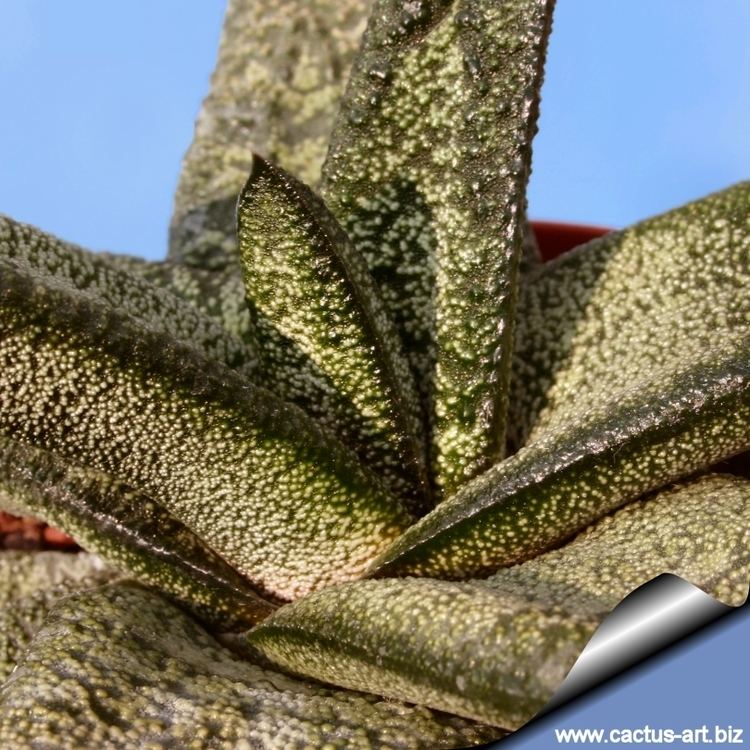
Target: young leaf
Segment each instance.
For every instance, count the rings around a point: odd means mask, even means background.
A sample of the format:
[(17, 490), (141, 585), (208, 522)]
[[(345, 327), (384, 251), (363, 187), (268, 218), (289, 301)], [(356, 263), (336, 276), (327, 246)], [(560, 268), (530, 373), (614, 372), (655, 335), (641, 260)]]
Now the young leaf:
[(37, 634), (15, 674), (0, 693), (0, 734), (7, 746), (23, 750), (46, 745), (65, 750), (84, 748), (182, 747), (389, 748), (454, 748), (477, 744), (503, 736), (503, 731), (416, 707), (303, 682), (241, 660), (220, 645), (186, 615), (153, 593), (125, 583), (103, 587), (60, 603)]
[(553, 0), (509, 0), (481, 3), (476, 0), (440, 0), (429, 2), (377, 1), (337, 120), (324, 170), (323, 196), (357, 248), (364, 254), (409, 350), (434, 431), (433, 444), (436, 479), (447, 495), (500, 458), (503, 452), (517, 269), (522, 244), (526, 185)]
[(697, 356), (709, 345), (720, 345), (723, 338), (750, 327), (750, 183), (742, 183), (721, 192), (591, 242), (549, 264), (521, 291), (510, 403), (510, 423), (516, 426), (516, 447), (536, 439), (554, 427), (572, 420), (582, 411), (615, 399), (617, 394), (651, 378), (653, 369), (677, 369)]
[(370, 691), (400, 700), (421, 701), (429, 706), (513, 729), (528, 721), (549, 700), (604, 617), (630, 592), (662, 573), (671, 572), (736, 605), (745, 599), (750, 581), (750, 481), (714, 474), (632, 505), (596, 525), (564, 547), (486, 579), (457, 583), (428, 579), (398, 579), (356, 582), (328, 589), (284, 607), (247, 634), (248, 644), (281, 668), (352, 689)]
[(49, 610), (57, 600), (75, 591), (102, 584), (114, 577), (113, 571), (109, 570), (98, 557), (82, 553), (74, 555), (56, 552), (35, 552), (0, 551), (0, 686), (9, 677), (34, 634), (42, 624)]
[(180, 600), (204, 619), (224, 629), (246, 627), (269, 615), (275, 607), (257, 595), (243, 578), (194, 534), (146, 496), (103, 473), (69, 464), (50, 453), (0, 437), (0, 509), (8, 497), (14, 512), (40, 518), (72, 535), (84, 548), (101, 556), (107, 563)]
[(352, 454), (296, 407), (283, 402), (226, 367), (164, 334), (139, 326), (135, 320), (88, 297), (6, 262), (0, 262), (0, 433), (110, 474), (151, 497), (201, 538), (264, 593), (282, 598), (298, 596), (316, 588), (359, 576), (369, 560), (410, 523), (410, 517), (357, 462)]
[(236, 199), (249, 172), (253, 148), (313, 186), (317, 184), (336, 108), (371, 5), (370, 0), (288, 0), (281, 4), (251, 0), (229, 0), (219, 52), (210, 90), (197, 121), (194, 140), (186, 154), (176, 193), (174, 213), (170, 229), (170, 259), (213, 269), (236, 265), (235, 211)]
[[(294, 178), (256, 156), (250, 176), (240, 197), (238, 211), (238, 234), (248, 296), (253, 307), (283, 336), (295, 344), (324, 373), (349, 407), (345, 414), (315, 414), (338, 433), (346, 436), (345, 441), (380, 475), (397, 495), (408, 498), (414, 510), (427, 510), (429, 495), (425, 445), (418, 401), (407, 361), (403, 358), (397, 334), (381, 302), (365, 262), (320, 199)], [(283, 358), (286, 348), (279, 353), (280, 340), (266, 337), (260, 340), (261, 350), (270, 349), (269, 359)], [(288, 367), (284, 369), (293, 380), (303, 374)]]
[(476, 479), (413, 526), (372, 564), (372, 573), (379, 575), (421, 575), (456, 578), (492, 573), (498, 568), (531, 558), (559, 543), (626, 502), (750, 447), (750, 332), (725, 338), (676, 370), (654, 368), (631, 390), (625, 390), (580, 415), (577, 419), (549, 429), (538, 439)]
[[(240, 338), (252, 352), (262, 355), (262, 366), (253, 372), (253, 381), (271, 391), (283, 400), (297, 405), (327, 428), (335, 432), (343, 444), (356, 447), (361, 438), (356, 430), (358, 417), (349, 399), (340, 393), (327, 373), (319, 366), (294, 342), (279, 331), (273, 323), (253, 306), (247, 298), (240, 263), (212, 271), (169, 261), (156, 263), (125, 256), (107, 256), (110, 263), (144, 278), (154, 285), (165, 288), (194, 305), (203, 312), (219, 321), (226, 330)], [(361, 455), (367, 452), (368, 448), (360, 445)], [(262, 350), (259, 341), (265, 342)]]

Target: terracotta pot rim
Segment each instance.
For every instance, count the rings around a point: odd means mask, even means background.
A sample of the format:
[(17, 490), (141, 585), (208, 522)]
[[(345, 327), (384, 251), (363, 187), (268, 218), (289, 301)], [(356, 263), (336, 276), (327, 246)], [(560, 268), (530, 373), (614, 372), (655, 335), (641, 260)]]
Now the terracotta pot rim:
[(601, 236), (615, 230), (610, 227), (606, 227), (602, 225), (574, 222), (569, 222), (561, 220), (541, 219), (531, 219), (530, 223), (534, 229), (544, 229), (550, 231), (569, 231), (574, 229), (583, 233), (589, 233), (595, 236)]
[(547, 261), (551, 260), (568, 251), (587, 242), (607, 234), (613, 230), (609, 228), (596, 225), (546, 220), (530, 220), (530, 224), (540, 249), (543, 258)]

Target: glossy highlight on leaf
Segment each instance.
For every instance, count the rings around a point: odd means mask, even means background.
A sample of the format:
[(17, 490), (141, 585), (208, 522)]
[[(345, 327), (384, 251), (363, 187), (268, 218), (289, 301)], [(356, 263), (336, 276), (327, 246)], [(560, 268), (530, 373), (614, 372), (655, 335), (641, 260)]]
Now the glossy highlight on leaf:
[(750, 331), (708, 349), (678, 371), (654, 369), (646, 381), (552, 430), (462, 488), (458, 493), (415, 524), (372, 564), (371, 575), (418, 575), (453, 578), (487, 574), (550, 549), (604, 515), (639, 496), (750, 448)]
[(0, 748), (269, 748), (455, 748), (500, 739), (540, 711), (619, 599), (661, 573), (677, 574), (728, 604), (741, 604), (750, 586), (750, 488), (737, 454), (750, 448), (750, 182), (735, 186), (588, 244), (551, 263), (543, 263), (527, 221), (526, 188), (554, 0), (229, 0), (217, 65), (179, 181), (165, 262), (91, 252), (0, 216), (0, 508), (45, 518), (98, 554), (0, 553)]
[(82, 547), (99, 555), (115, 568), (176, 598), (201, 617), (224, 629), (246, 626), (267, 617), (276, 607), (258, 595), (242, 577), (186, 527), (173, 518), (150, 498), (103, 473), (69, 464), (50, 453), (0, 437), (0, 509), (9, 501), (9, 511), (39, 518), (59, 528), (65, 528)]

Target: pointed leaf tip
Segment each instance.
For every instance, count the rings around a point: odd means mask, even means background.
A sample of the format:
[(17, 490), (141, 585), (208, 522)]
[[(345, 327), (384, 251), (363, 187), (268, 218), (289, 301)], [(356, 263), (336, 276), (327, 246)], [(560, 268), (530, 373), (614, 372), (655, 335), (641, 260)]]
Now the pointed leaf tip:
[[(339, 397), (313, 405), (310, 399), (294, 399), (343, 438), (376, 473), (381, 474), (394, 493), (407, 499), (413, 511), (425, 511), (429, 506), (429, 485), (426, 463), (426, 449), (419, 404), (409, 368), (401, 350), (401, 344), (364, 261), (319, 197), (296, 179), (255, 154), (251, 172), (238, 204), (238, 234), (249, 302), (263, 322), (259, 327), (262, 355), (275, 364), (279, 378), (274, 385), (284, 396), (295, 395), (283, 379), (297, 382), (306, 375), (295, 368), (298, 350), (329, 380)], [(283, 370), (279, 363), (285, 354), (284, 339), (295, 347)]]

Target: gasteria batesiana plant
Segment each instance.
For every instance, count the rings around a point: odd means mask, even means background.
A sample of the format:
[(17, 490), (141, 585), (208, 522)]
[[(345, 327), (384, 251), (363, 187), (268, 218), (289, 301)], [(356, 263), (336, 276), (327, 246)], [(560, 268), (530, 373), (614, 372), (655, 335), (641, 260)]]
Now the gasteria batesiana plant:
[(628, 593), (662, 572), (673, 572), (731, 604), (744, 600), (750, 575), (750, 482), (710, 467), (750, 447), (750, 185), (743, 184), (591, 242), (547, 265), (538, 260), (526, 222), (525, 195), (553, 2), (549, 0), (378, 0), (230, 1), (214, 79), (181, 174), (166, 262), (93, 254), (6, 218), (0, 218), (0, 509), (42, 518), (72, 534), (88, 553), (1, 553), (0, 745), (11, 748), (461, 747), (502, 737), (542, 709), (606, 614)]

